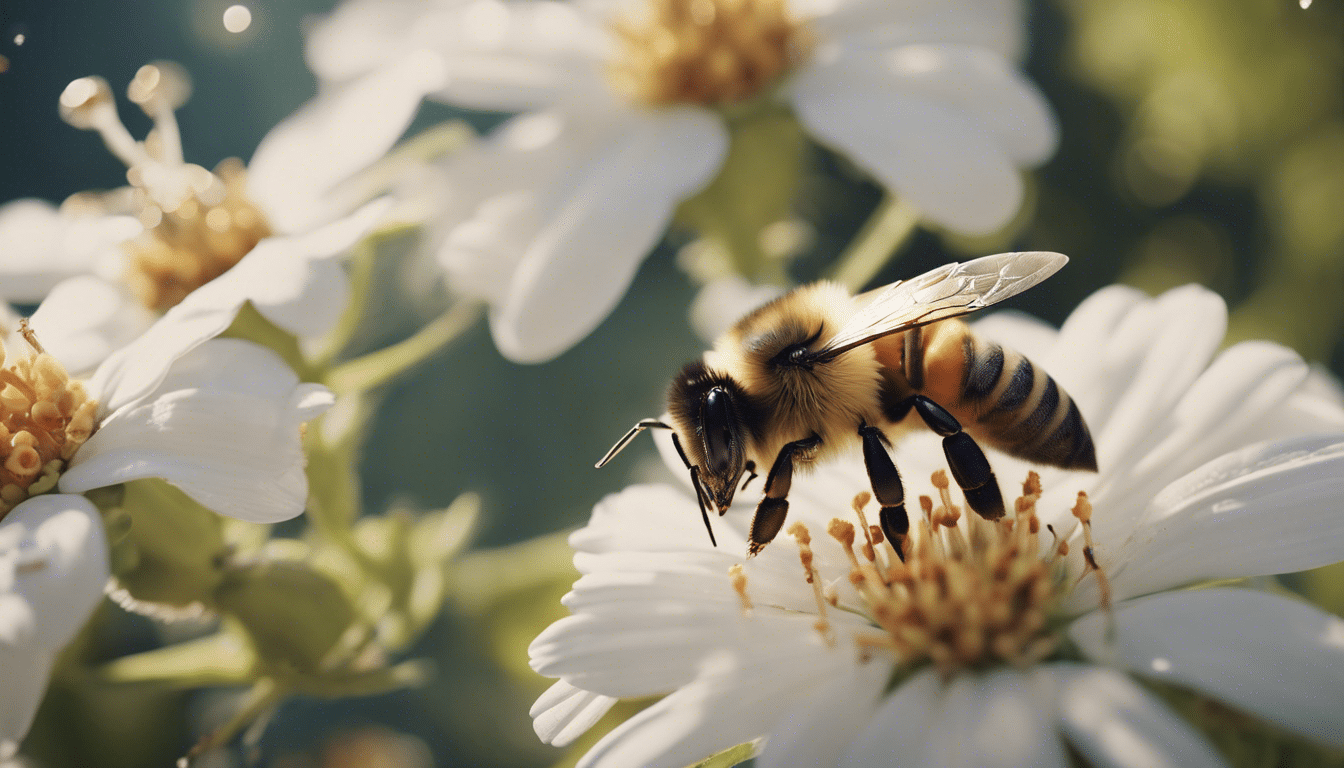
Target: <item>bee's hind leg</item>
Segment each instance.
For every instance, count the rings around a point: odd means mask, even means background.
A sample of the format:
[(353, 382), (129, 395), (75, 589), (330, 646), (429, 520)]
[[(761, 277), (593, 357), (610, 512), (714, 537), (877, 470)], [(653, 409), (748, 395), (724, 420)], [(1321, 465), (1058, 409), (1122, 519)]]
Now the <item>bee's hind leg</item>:
[(857, 430), (862, 440), (865, 465), (874, 496), (880, 505), (880, 519), (881, 529), (899, 556), (904, 561), (903, 544), (909, 529), (909, 519), (905, 508), (903, 487), (899, 473), (888, 452), (888, 442), (885, 436), (878, 428), (864, 424)]
[(815, 434), (810, 437), (785, 444), (775, 459), (765, 481), (764, 495), (753, 516), (749, 534), (748, 558), (755, 556), (776, 536), (783, 526), (788, 510), (787, 495), (791, 487), (795, 453), (808, 451), (821, 444), (821, 438)]
[(970, 435), (966, 433), (953, 415), (932, 400), (922, 395), (914, 395), (901, 405), (908, 409), (912, 406), (932, 431), (943, 437), (944, 452), (953, 477), (961, 489), (970, 508), (985, 519), (993, 521), (1002, 518), (1006, 513), (1003, 498), (992, 469), (983, 451)]

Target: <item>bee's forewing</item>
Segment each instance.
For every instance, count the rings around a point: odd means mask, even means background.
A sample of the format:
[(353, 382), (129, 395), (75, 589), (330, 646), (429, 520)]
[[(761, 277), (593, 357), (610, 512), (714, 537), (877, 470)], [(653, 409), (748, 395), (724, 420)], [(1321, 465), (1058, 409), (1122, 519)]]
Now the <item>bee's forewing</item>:
[(844, 324), (819, 353), (833, 356), (881, 337), (917, 326), (966, 314), (1002, 301), (1039, 283), (1060, 269), (1068, 260), (1066, 256), (1051, 252), (1015, 252), (988, 256), (961, 263), (950, 263), (914, 278), (892, 284), (859, 297), (866, 304)]

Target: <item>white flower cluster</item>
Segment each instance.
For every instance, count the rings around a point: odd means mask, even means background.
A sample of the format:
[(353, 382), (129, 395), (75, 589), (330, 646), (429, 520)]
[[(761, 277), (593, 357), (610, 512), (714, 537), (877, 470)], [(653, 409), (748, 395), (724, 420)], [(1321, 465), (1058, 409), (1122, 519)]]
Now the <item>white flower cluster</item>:
[[(579, 343), (615, 309), (645, 259), (675, 226), (727, 248), (758, 249), (782, 212), (760, 200), (797, 199), (806, 157), (830, 154), (877, 186), (908, 220), (880, 256), (919, 225), (960, 237), (1008, 232), (1030, 198), (1027, 171), (1051, 157), (1059, 137), (1049, 105), (1022, 71), (1024, 10), (1019, 0), (348, 0), (307, 30), (307, 54), (320, 94), (265, 136), (248, 164), (228, 159), (210, 171), (187, 160), (174, 114), (192, 91), (186, 72), (166, 61), (143, 66), (127, 90), (155, 127), (139, 140), (121, 123), (110, 85), (94, 75), (73, 81), (58, 98), (64, 121), (95, 133), (127, 168), (126, 187), (74, 194), (59, 206), (25, 198), (0, 207), (0, 408), (0, 764), (16, 756), (61, 656), (104, 597), (159, 618), (187, 608), (221, 617), (219, 636), (244, 639), (237, 664), (161, 667), (151, 651), (129, 665), (107, 664), (107, 679), (253, 686), (243, 710), (191, 752), (217, 748), (291, 692), (335, 696), (380, 692), (423, 680), (417, 668), (388, 661), (431, 623), (447, 595), (445, 564), (465, 539), (463, 516), (363, 514), (356, 461), (378, 387), (437, 351), (486, 309), (495, 347), (514, 363), (547, 362)], [(535, 732), (549, 745), (573, 744), (623, 699), (663, 696), (604, 735), (579, 760), (586, 768), (681, 768), (742, 745), (763, 766), (1212, 766), (1227, 764), (1208, 737), (1143, 684), (1167, 684), (1262, 719), (1301, 739), (1344, 748), (1344, 620), (1276, 592), (1214, 583), (1300, 571), (1344, 560), (1344, 397), (1329, 376), (1268, 341), (1223, 345), (1228, 310), (1217, 295), (1192, 285), (1152, 298), (1119, 286), (1094, 292), (1059, 330), (1006, 312), (977, 321), (975, 333), (1029, 356), (1067, 390), (1092, 432), (1099, 472), (1069, 471), (990, 451), (1002, 487), (1021, 487), (1005, 520), (988, 520), (952, 489), (937, 435), (917, 430), (896, 445), (912, 523), (905, 541), (869, 523), (874, 482), (854, 455), (792, 480), (787, 527), (765, 550), (743, 514), (722, 517), (715, 546), (701, 528), (705, 488), (637, 484), (605, 499), (571, 540), (580, 577), (563, 602), (573, 613), (542, 631), (529, 649), (534, 670), (557, 681), (532, 707)], [(349, 351), (369, 313), (379, 238), (409, 227), (454, 305), (406, 340), (357, 357)], [(694, 322), (714, 336), (745, 308), (787, 290), (742, 269), (700, 293)], [(509, 116), (483, 137), (448, 131), (400, 140), (426, 100)], [(311, 534), (290, 539), (253, 530), (249, 545), (226, 541), (218, 515), (264, 525), (307, 512)], [(199, 542), (176, 540), (135, 504), (202, 522)], [(700, 483), (682, 444), (659, 432), (666, 465)]]

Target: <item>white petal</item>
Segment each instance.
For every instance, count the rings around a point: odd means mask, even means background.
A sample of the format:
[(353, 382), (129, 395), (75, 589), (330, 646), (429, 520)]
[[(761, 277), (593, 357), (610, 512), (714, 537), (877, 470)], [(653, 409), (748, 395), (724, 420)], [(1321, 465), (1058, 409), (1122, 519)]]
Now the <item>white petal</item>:
[(441, 86), (444, 76), (441, 60), (432, 53), (417, 50), (361, 79), (324, 92), (272, 129), (259, 145), (248, 167), (248, 196), (261, 207), (276, 230), (287, 233), (302, 232), (346, 212), (332, 195), (337, 185), (384, 155), (400, 137), (416, 113), (423, 95)]
[(1016, 768), (1020, 766), (1039, 768), (1064, 768), (1068, 763), (1056, 732), (1054, 720), (1053, 681), (1041, 672), (1001, 669), (982, 675), (964, 674), (954, 679), (946, 688), (938, 715), (931, 722), (927, 735), (929, 746), (919, 765), (935, 768)]
[[(854, 665), (854, 654), (840, 650), (827, 650), (819, 640), (801, 647), (789, 642), (773, 643), (759, 650), (745, 649), (743, 653), (722, 652), (707, 659), (695, 680), (627, 721), (598, 742), (579, 762), (580, 768), (681, 768), (732, 746), (764, 736), (791, 705), (828, 680)], [(887, 670), (874, 668), (874, 674), (882, 676)]]
[(860, 74), (865, 63), (846, 60), (812, 67), (799, 75), (792, 86), (796, 115), (815, 138), (845, 154), (892, 191), (906, 199), (930, 219), (950, 229), (969, 234), (987, 234), (1006, 224), (1019, 208), (1024, 190), (1019, 171), (992, 132), (951, 105), (914, 95), (883, 84), (873, 84), (875, 77)]
[(144, 400), (114, 412), (80, 450), (59, 482), (61, 490), (78, 492), (139, 478), (162, 477), (217, 513), (255, 522), (277, 522), (302, 513), (308, 495), (300, 439), (300, 424), (331, 403), (312, 385), (297, 386), (295, 374), (271, 350), (240, 340), (218, 339), (202, 345), (180, 359), (154, 393)]
[(81, 495), (49, 494), (34, 497), (19, 504), (0, 523), (0, 570), (10, 575), (0, 574), (0, 586), (9, 581), (7, 591), (19, 595), (31, 606), (37, 632), (31, 641), (53, 651), (59, 650), (72, 638), (101, 598), (108, 575), (107, 545), (101, 517), (97, 509)]
[(677, 203), (707, 183), (719, 167), (727, 147), (726, 131), (714, 114), (693, 108), (676, 108), (645, 116), (631, 116), (608, 134), (611, 144), (593, 147), (594, 153), (557, 184), (559, 188), (535, 199), (532, 207), (511, 213), (531, 220), (534, 226), (520, 254), (503, 254), (504, 259), (518, 259), (506, 293), (491, 315), (491, 325), (497, 346), (504, 355), (518, 362), (540, 362), (555, 357), (588, 334), (616, 306), (643, 259), (662, 234)]
[(43, 348), (60, 362), (72, 376), (88, 375), (113, 352), (134, 340), (153, 324), (156, 316), (132, 296), (123, 285), (88, 275), (71, 278), (56, 285), (30, 318), (30, 324)]
[(435, 97), (446, 102), (475, 109), (499, 111), (521, 111), (549, 107), (566, 100), (581, 99), (604, 101), (612, 99), (603, 70), (607, 39), (604, 22), (572, 4), (545, 0), (474, 0), (425, 16), (421, 23), (438, 24), (441, 32), (433, 37), (434, 48), (444, 57), (448, 81)]
[(595, 694), (576, 687), (561, 679), (553, 685), (534, 703), (529, 713), (533, 720), (533, 726), (539, 738), (545, 743), (559, 747), (567, 746), (593, 726), (617, 702), (616, 698)]
[[(0, 686), (5, 692), (0, 698), (0, 761), (4, 761), (17, 752), (18, 745), (26, 734), (42, 701), (54, 663), (55, 652), (36, 644), (14, 648), (0, 644)], [(17, 765), (9, 762), (1, 762), (4, 766)]]
[(895, 765), (919, 765), (931, 745), (927, 735), (933, 719), (937, 716), (943, 689), (941, 678), (933, 669), (929, 668), (904, 681), (878, 708), (843, 759), (842, 768), (882, 768)]
[(424, 6), (419, 3), (394, 0), (346, 0), (337, 5), (331, 14), (317, 22), (306, 34), (305, 59), (316, 76), (325, 81), (341, 82), (355, 78), (389, 62), (417, 46), (408, 39), (414, 32)]
[[(1294, 351), (1275, 344), (1257, 341), (1240, 343), (1222, 352), (1188, 389), (1165, 419), (1154, 427), (1145, 450), (1132, 467), (1104, 482), (1093, 494), (1093, 504), (1102, 509), (1113, 508), (1113, 501), (1140, 497), (1165, 486), (1202, 465), (1239, 446), (1234, 441), (1267, 414), (1281, 406), (1306, 378), (1307, 367)], [(1099, 541), (1110, 541), (1133, 530), (1135, 521), (1127, 515), (1114, 514), (1100, 517), (1093, 525)]]
[(973, 325), (977, 334), (1005, 345), (1035, 361), (1044, 360), (1056, 346), (1059, 338), (1059, 331), (1051, 326), (1031, 316), (1017, 312), (1008, 310), (994, 312), (976, 320)]
[(787, 768), (791, 766), (837, 766), (860, 733), (868, 725), (879, 698), (890, 679), (890, 668), (886, 664), (874, 662), (864, 666), (855, 665), (841, 670), (798, 701), (778, 719), (767, 740), (765, 748), (755, 762), (761, 768)]
[(740, 318), (749, 312), (780, 296), (784, 291), (781, 287), (773, 285), (756, 285), (740, 276), (732, 276), (715, 280), (702, 288), (695, 298), (689, 311), (692, 326), (701, 339), (711, 344)]
[(794, 0), (789, 5), (804, 15), (819, 15), (813, 21), (821, 34), (854, 47), (883, 48), (909, 44), (946, 43), (984, 47), (1014, 61), (1021, 59), (1025, 39), (1024, 8), (1020, 0), (963, 0), (959, 2), (938, 2), (934, 0), (907, 0), (898, 6), (886, 0)]
[(1128, 540), (1114, 554), (1103, 552), (1103, 563), (1114, 557), (1118, 562), (1112, 580), (1117, 599), (1209, 579), (1234, 578), (1299, 571), (1344, 560), (1344, 517), (1338, 513), (1338, 500), (1344, 496), (1344, 443), (1339, 436), (1311, 436), (1252, 446), (1219, 458), (1169, 486), (1156, 497)]
[(1106, 618), (1100, 611), (1074, 623), (1068, 634), (1089, 657), (1124, 665), (1138, 674), (1195, 689), (1307, 737), (1336, 746), (1344, 745), (1344, 621), (1309, 605), (1267, 593), (1229, 588), (1218, 588), (1156, 595), (1115, 606), (1114, 615), (1116, 634), (1113, 644), (1106, 640)]
[(1060, 720), (1065, 736), (1093, 768), (1226, 768), (1226, 763), (1203, 735), (1187, 724), (1158, 698), (1144, 690), (1123, 674), (1106, 668), (1069, 663), (1052, 665), (1048, 668), (1058, 679)]
[(386, 201), (374, 201), (348, 217), (301, 236), (268, 238), (257, 245), (240, 263), (215, 280), (191, 293), (185, 300), (171, 309), (136, 341), (110, 356), (98, 369), (90, 381), (90, 393), (97, 399), (104, 414), (143, 396), (157, 386), (174, 360), (229, 327), (244, 301), (252, 301), (259, 311), (285, 330), (301, 335), (329, 329), (336, 322), (345, 302), (346, 286), (336, 272), (340, 265), (322, 264), (323, 260), (344, 253), (373, 227), (386, 208)]
[(863, 87), (878, 91), (887, 91), (947, 108), (988, 133), (1013, 162), (1021, 166), (1030, 166), (1042, 162), (1054, 151), (1058, 132), (1046, 101), (1033, 84), (1000, 55), (982, 47), (963, 45), (935, 44), (926, 41), (879, 51), (846, 51), (825, 65), (847, 69), (847, 87)]
[(137, 235), (143, 228), (133, 217), (67, 214), (42, 200), (22, 199), (0, 206), (0, 266), (0, 299), (25, 304), (37, 303), (62, 280), (81, 274), (102, 274), (120, 261), (119, 245)]

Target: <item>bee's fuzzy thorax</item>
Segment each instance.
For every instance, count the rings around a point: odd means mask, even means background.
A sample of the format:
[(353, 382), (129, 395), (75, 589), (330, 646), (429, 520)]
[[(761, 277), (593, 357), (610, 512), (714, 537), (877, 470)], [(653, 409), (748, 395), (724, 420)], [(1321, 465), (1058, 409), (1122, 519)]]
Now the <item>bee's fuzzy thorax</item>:
[(880, 368), (873, 350), (863, 347), (824, 362), (794, 364), (785, 359), (791, 349), (820, 349), (854, 312), (854, 301), (848, 292), (839, 284), (824, 282), (800, 287), (741, 318), (705, 356), (705, 364), (713, 369), (728, 372), (752, 398), (774, 413), (773, 428), (758, 441), (755, 452), (768, 463), (784, 443), (817, 434), (823, 439), (822, 457), (829, 447), (839, 448), (859, 422), (873, 423), (881, 414), (878, 399)]

